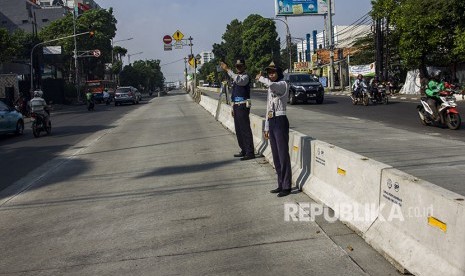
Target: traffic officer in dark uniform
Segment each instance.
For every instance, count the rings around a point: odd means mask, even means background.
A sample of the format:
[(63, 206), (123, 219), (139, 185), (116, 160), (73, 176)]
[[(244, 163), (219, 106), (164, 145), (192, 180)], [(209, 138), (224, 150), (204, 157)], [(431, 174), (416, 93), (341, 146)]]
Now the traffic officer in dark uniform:
[(239, 146), (241, 150), (239, 153), (234, 155), (234, 157), (241, 157), (241, 160), (245, 160), (254, 159), (255, 157), (252, 132), (251, 130), (249, 117), (251, 104), (250, 97), (250, 83), (251, 81), (249, 76), (245, 71), (246, 67), (244, 59), (238, 59), (235, 65), (237, 74), (232, 71), (224, 62), (220, 62), (221, 68), (228, 73), (232, 80), (232, 90), (231, 99), (233, 111), (232, 114), (234, 118), (235, 130)]
[(292, 172), (289, 151), (289, 122), (286, 113), (286, 105), (288, 97), (288, 92), (289, 88), (287, 82), (283, 79), (284, 77), (281, 69), (272, 62), (265, 68), (268, 76), (266, 79), (260, 72), (255, 79), (264, 84), (268, 89), (267, 97), (266, 118), (264, 132), (265, 139), (269, 139), (274, 163), (278, 179), (278, 187), (270, 191), (272, 193), (278, 193), (278, 197), (290, 195), (292, 183)]

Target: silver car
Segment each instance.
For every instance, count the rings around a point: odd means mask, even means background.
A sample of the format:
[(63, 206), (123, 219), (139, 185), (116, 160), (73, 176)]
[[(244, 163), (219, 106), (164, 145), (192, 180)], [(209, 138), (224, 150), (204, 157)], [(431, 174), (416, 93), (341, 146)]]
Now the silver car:
[(141, 98), (142, 97), (140, 92), (135, 88), (131, 86), (128, 86), (124, 87), (120, 87), (116, 89), (114, 98), (115, 104), (115, 106), (122, 105), (120, 104), (127, 103), (137, 104), (140, 102)]

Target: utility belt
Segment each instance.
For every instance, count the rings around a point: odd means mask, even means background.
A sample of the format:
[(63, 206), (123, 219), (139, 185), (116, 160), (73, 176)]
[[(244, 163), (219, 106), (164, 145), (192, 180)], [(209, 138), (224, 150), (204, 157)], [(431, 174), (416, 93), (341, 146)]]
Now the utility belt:
[(232, 102), (232, 105), (244, 105), (247, 107), (245, 108), (250, 108), (251, 106), (251, 100), (249, 99), (246, 100), (234, 102)]
[(280, 116), (284, 116), (286, 115), (286, 111), (269, 111), (267, 115), (269, 119), (274, 118)]

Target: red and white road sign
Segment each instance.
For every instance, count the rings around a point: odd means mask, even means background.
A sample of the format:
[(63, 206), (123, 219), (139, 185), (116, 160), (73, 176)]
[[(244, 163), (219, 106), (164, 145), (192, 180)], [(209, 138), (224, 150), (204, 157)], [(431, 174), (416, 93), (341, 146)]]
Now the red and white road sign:
[(171, 44), (172, 40), (172, 37), (168, 35), (165, 35), (163, 38), (163, 42), (166, 44)]
[(95, 57), (99, 57), (101, 54), (100, 50), (97, 49), (93, 51), (93, 56)]

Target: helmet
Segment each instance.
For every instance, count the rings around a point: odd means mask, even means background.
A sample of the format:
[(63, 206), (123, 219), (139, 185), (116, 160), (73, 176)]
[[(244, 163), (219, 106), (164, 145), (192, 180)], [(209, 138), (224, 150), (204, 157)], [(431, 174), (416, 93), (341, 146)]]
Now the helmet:
[(34, 92), (34, 97), (42, 97), (43, 96), (43, 92), (41, 90), (37, 90), (35, 91)]

